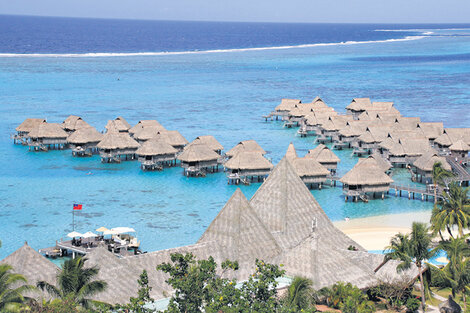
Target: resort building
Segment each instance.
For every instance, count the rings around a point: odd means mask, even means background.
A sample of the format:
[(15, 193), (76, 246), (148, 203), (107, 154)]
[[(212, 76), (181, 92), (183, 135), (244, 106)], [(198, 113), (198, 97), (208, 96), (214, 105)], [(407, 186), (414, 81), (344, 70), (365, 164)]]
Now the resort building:
[(470, 146), (462, 140), (460, 138), (459, 140), (453, 143), (449, 148), (452, 157), (461, 162), (464, 163), (468, 162), (469, 156)]
[(117, 117), (117, 118), (113, 120), (109, 120), (106, 126), (105, 127), (108, 132), (112, 130), (116, 130), (119, 132), (128, 132), (128, 131), (131, 127), (131, 125), (122, 117)]
[(217, 153), (211, 148), (205, 144), (201, 143), (195, 143), (194, 142), (185, 147), (183, 151), (177, 158), (181, 162), (181, 166), (183, 169), (183, 174), (186, 176), (205, 176), (208, 172), (210, 173), (217, 172), (220, 161), (221, 156)]
[(432, 172), (434, 164), (440, 162), (442, 167), (446, 170), (452, 171), (452, 169), (445, 157), (441, 156), (434, 150), (430, 150), (417, 159), (413, 164), (413, 168), (415, 175), (413, 180), (427, 184), (432, 183)]
[(73, 132), (67, 137), (67, 141), (72, 149), (72, 156), (90, 156), (94, 153), (98, 153), (98, 143), (103, 139), (104, 135), (96, 130), (94, 127), (89, 126), (77, 129)]
[(158, 121), (154, 120), (140, 120), (136, 125), (132, 127), (128, 130), (129, 134), (133, 135), (145, 127), (152, 127), (156, 128), (160, 131), (166, 130), (165, 129)]
[(298, 157), (294, 146), (291, 142), (286, 153), (285, 157), (291, 164), (294, 168), (297, 174), (306, 185), (311, 189), (317, 187), (321, 189), (322, 185), (327, 179), (330, 174), (330, 171), (318, 162), (312, 158), (303, 157), (303, 158)]
[(159, 127), (153, 126), (146, 126), (136, 131), (132, 136), (135, 140), (141, 144), (148, 140), (156, 137), (161, 130)]
[(354, 98), (351, 102), (346, 108), (346, 111), (353, 116), (354, 119), (358, 119), (359, 115), (365, 111), (366, 109), (371, 107), (371, 102), (370, 98)]
[(357, 141), (358, 137), (363, 133), (364, 133), (367, 128), (368, 123), (364, 121), (348, 121), (345, 126), (339, 129), (337, 133), (333, 138), (333, 148), (339, 150), (353, 147), (353, 143)]
[(453, 144), (460, 140), (461, 140), (468, 145), (470, 145), (470, 128), (447, 128), (443, 130), (443, 134), (438, 137), (434, 141), (434, 146), (440, 153), (449, 154), (450, 152), (449, 148)]
[(322, 144), (319, 144), (315, 149), (309, 150), (309, 151), (305, 157), (306, 158), (311, 158), (313, 159), (329, 170), (332, 174), (336, 173), (337, 166), (340, 161), (339, 157), (336, 156), (329, 148)]
[(189, 145), (195, 144), (197, 145), (201, 144), (205, 145), (220, 155), (221, 154), (224, 147), (216, 140), (214, 136), (210, 135), (205, 135), (207, 136), (200, 136), (194, 139)]
[(272, 116), (276, 116), (276, 119), (278, 119), (278, 116), (282, 116), (280, 117), (282, 118), (288, 115), (290, 111), (291, 110), (301, 103), (301, 100), (295, 99), (282, 99), (280, 104), (279, 104), (271, 114)]
[(240, 152), (257, 152), (261, 154), (261, 155), (265, 155), (266, 151), (254, 140), (246, 140), (240, 142), (225, 154), (229, 159)]
[(380, 147), (379, 144), (387, 138), (389, 133), (389, 128), (382, 126), (369, 126), (357, 139), (353, 144), (354, 149), (353, 153), (360, 156), (362, 155), (371, 154), (378, 151)]
[(317, 135), (316, 142), (321, 143), (327, 142), (327, 141), (331, 142), (335, 139), (339, 137), (339, 130), (343, 128), (347, 125), (348, 121), (352, 121), (352, 116), (340, 115), (334, 116), (329, 116), (325, 122), (320, 124), (317, 131)]
[(80, 117), (73, 115), (71, 115), (64, 120), (62, 124), (63, 129), (69, 134), (70, 134), (77, 130), (81, 128), (83, 128), (92, 127), (87, 123)]
[(383, 169), (372, 156), (367, 158), (359, 159), (356, 165), (339, 180), (343, 185), (343, 191), (346, 202), (350, 196), (355, 202), (360, 198), (367, 202), (369, 194), (373, 198), (380, 193), (383, 200), (385, 193), (389, 191), (390, 185), (393, 181), (384, 171), (384, 167)]
[(417, 127), (417, 128), (422, 134), (422, 135), (428, 139), (431, 146), (435, 145), (434, 144), (434, 140), (444, 133), (444, 127), (442, 122), (420, 122)]
[(61, 125), (56, 123), (40, 123), (28, 133), (29, 140), (28, 144), (30, 150), (39, 151), (46, 151), (50, 149), (63, 149), (66, 147), (68, 134), (64, 131)]
[(237, 184), (241, 183), (248, 184), (254, 181), (263, 181), (269, 174), (273, 167), (272, 163), (268, 160), (258, 151), (240, 151), (227, 161), (224, 165), (230, 183)]
[(391, 163), (396, 167), (404, 167), (410, 164), (414, 164), (414, 161), (428, 151), (432, 149), (427, 138), (403, 138), (398, 140), (388, 151), (388, 158)]
[(168, 143), (172, 146), (179, 151), (182, 151), (184, 148), (188, 143), (186, 139), (179, 131), (175, 130), (161, 130), (157, 135), (155, 138), (161, 139)]
[(37, 127), (41, 124), (46, 123), (46, 119), (34, 118), (27, 118), (15, 129), (17, 133), (11, 137), (13, 139), (15, 144), (21, 144), (26, 145), (28, 141), (28, 135), (30, 131)]
[(123, 160), (134, 160), (136, 150), (140, 147), (139, 143), (132, 138), (130, 136), (127, 132), (120, 132), (113, 130), (107, 132), (97, 146), (101, 157), (101, 161), (105, 163), (121, 162)]
[(154, 138), (146, 141), (136, 150), (136, 154), (141, 165), (142, 170), (161, 170), (165, 166), (173, 166), (176, 162), (176, 155), (178, 150), (165, 141), (158, 139)]

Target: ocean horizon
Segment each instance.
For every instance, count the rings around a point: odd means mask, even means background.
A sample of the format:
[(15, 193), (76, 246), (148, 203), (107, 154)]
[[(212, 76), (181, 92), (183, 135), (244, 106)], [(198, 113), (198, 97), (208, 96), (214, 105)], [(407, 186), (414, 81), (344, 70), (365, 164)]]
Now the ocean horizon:
[[(213, 135), (228, 150), (241, 140), (256, 139), (276, 165), (292, 141), (301, 157), (315, 146), (312, 137), (302, 138), (295, 135), (296, 129), (283, 129), (280, 122), (265, 122), (262, 116), (272, 111), (282, 98), (294, 98), (309, 102), (318, 96), (340, 113), (355, 97), (369, 97), (374, 101), (392, 101), (404, 116), (419, 116), (424, 121), (442, 121), (446, 127), (470, 127), (470, 24), (313, 24), (149, 21), (11, 16), (0, 15), (0, 205), (0, 259), (15, 251), (26, 241), (35, 249), (51, 246), (71, 230), (73, 203), (83, 203), (83, 211), (76, 216), (76, 230), (86, 232), (101, 227), (129, 226), (136, 229), (144, 251), (150, 251), (194, 243), (238, 187), (249, 199), (261, 184), (230, 186), (223, 172), (201, 178), (188, 178), (182, 175), (182, 168), (172, 168), (159, 172), (142, 172), (137, 161), (118, 164), (102, 164), (98, 156), (87, 158), (73, 158), (70, 150), (33, 153), (24, 146), (13, 145), (10, 134), (27, 117), (46, 118), (48, 122), (61, 122), (71, 114), (77, 115), (99, 130), (104, 130), (107, 120), (122, 116), (132, 125), (143, 119), (156, 119), (169, 130), (178, 130), (190, 141), (201, 135)], [(427, 211), (432, 210), (432, 203), (392, 197), (363, 203), (345, 203), (340, 188), (326, 188), (311, 191), (331, 220)], [(345, 174), (357, 161), (350, 150), (334, 151), (341, 159), (339, 174)], [(396, 170), (393, 179), (405, 183), (409, 181), (406, 170)]]

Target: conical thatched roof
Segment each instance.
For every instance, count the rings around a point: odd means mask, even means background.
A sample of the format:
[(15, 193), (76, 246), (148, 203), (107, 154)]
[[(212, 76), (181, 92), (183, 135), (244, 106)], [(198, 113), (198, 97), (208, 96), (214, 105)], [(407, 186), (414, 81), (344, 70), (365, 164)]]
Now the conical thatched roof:
[(266, 154), (266, 151), (262, 149), (260, 145), (254, 140), (245, 140), (247, 141), (242, 141), (240, 142), (230, 150), (226, 153), (227, 156), (232, 157), (240, 152), (244, 151), (249, 152), (257, 152), (263, 155)]
[(413, 164), (415, 167), (425, 172), (432, 172), (433, 167), (435, 163), (440, 162), (445, 170), (451, 171), (452, 169), (445, 157), (443, 157), (439, 156), (437, 152), (434, 150), (429, 150), (429, 151), (425, 153), (417, 159), (416, 160)]
[(77, 145), (90, 143), (97, 142), (101, 141), (103, 139), (104, 135), (99, 132), (93, 127), (89, 126), (91, 127), (80, 128), (74, 131), (73, 133), (68, 136), (67, 140), (69, 143)]
[(421, 130), (424, 136), (425, 136), (429, 139), (434, 139), (440, 136), (444, 131), (444, 127), (442, 122), (420, 122), (417, 128)]
[(241, 151), (225, 163), (224, 166), (229, 169), (233, 170), (237, 169), (242, 170), (247, 170), (268, 169), (272, 169), (273, 167), (272, 163), (264, 157), (261, 153), (257, 152)]
[(282, 99), (281, 102), (281, 104), (276, 107), (275, 110), (278, 111), (288, 111), (292, 109), (297, 105), (301, 103), (301, 100), (295, 99)]
[(468, 152), (470, 149), (469, 145), (466, 144), (463, 140), (459, 139), (459, 140), (453, 143), (449, 148), (451, 151)]
[(63, 129), (67, 131), (73, 131), (77, 130), (81, 128), (91, 127), (89, 124), (84, 121), (81, 117), (73, 115), (71, 115), (65, 119), (62, 124)]
[(34, 138), (62, 138), (64, 139), (68, 137), (68, 135), (61, 126), (60, 124), (54, 123), (40, 123), (39, 125), (32, 129), (29, 133), (29, 137)]
[(393, 183), (393, 181), (384, 171), (373, 157), (368, 158), (360, 159), (359, 160), (356, 165), (339, 180), (344, 184), (353, 185), (381, 185)]
[(323, 176), (327, 176), (330, 172), (330, 171), (315, 160), (311, 158), (296, 158), (292, 160), (289, 160), (292, 164), (296, 172), (300, 177)]
[(145, 141), (156, 137), (158, 133), (161, 129), (159, 127), (151, 126), (146, 126), (138, 130), (133, 134), (133, 138), (139, 141)]
[(134, 134), (141, 130), (142, 128), (147, 127), (154, 127), (159, 129), (160, 130), (165, 130), (165, 129), (158, 121), (154, 120), (140, 120), (137, 124), (129, 129), (129, 133), (133, 135)]
[(98, 143), (97, 147), (100, 149), (108, 149), (112, 150), (119, 149), (136, 149), (140, 147), (139, 143), (132, 138), (130, 136), (128, 133), (121, 133), (116, 131), (112, 131), (106, 133), (103, 137), (103, 139)]
[(195, 145), (203, 144), (205, 145), (214, 151), (224, 150), (223, 149), (224, 147), (211, 135), (208, 135), (204, 136), (200, 136), (194, 139), (189, 145), (190, 145), (197, 144)]
[(38, 126), (40, 125), (38, 124), (46, 123), (46, 121), (45, 119), (35, 118), (26, 118), (16, 129), (16, 131), (21, 132), (30, 132), (30, 131)]
[(264, 260), (270, 259), (281, 252), (281, 249), (274, 238), (260, 220), (239, 188), (238, 188), (200, 238), (198, 243), (215, 241), (222, 251), (226, 251), (226, 258), (230, 260), (236, 260), (242, 263), (254, 264), (256, 258)]
[(186, 139), (179, 131), (175, 130), (163, 130), (161, 131), (160, 131), (156, 137), (156, 138), (160, 138), (165, 141), (169, 143), (171, 145), (175, 147), (179, 147), (184, 146), (189, 143)]
[(131, 127), (131, 125), (122, 117), (117, 117), (117, 118), (113, 120), (109, 120), (105, 128), (109, 131), (114, 129), (120, 132), (127, 132)]
[(319, 144), (315, 149), (309, 150), (308, 154), (304, 157), (308, 158), (312, 158), (318, 162), (321, 163), (335, 163), (340, 162), (340, 160), (329, 148), (322, 144)]
[(346, 109), (356, 111), (361, 111), (371, 106), (371, 102), (370, 98), (354, 98), (351, 102), (346, 108)]
[(194, 162), (211, 161), (219, 159), (220, 155), (206, 145), (204, 144), (191, 144), (186, 146), (182, 153), (179, 155), (177, 159), (183, 162)]
[(389, 161), (383, 158), (383, 157), (376, 153), (373, 153), (366, 158), (362, 158), (357, 161), (363, 161), (364, 159), (371, 158), (375, 160), (379, 168), (380, 168), (384, 171), (382, 172), (386, 172), (392, 168), (392, 166), (389, 162)]
[(12, 265), (13, 269), (13, 272), (24, 275), (30, 285), (35, 285), (39, 281), (46, 281), (52, 284), (55, 284), (57, 274), (59, 269), (58, 267), (25, 243), (23, 246), (5, 258), (0, 263)]
[(293, 160), (297, 158), (298, 158), (298, 156), (295, 148), (292, 142), (289, 145), (287, 150), (285, 156), (288, 160)]
[(153, 156), (173, 154), (175, 155), (179, 151), (168, 143), (164, 141), (157, 139), (153, 138), (148, 140), (141, 145), (136, 151), (137, 156), (138, 155), (145, 156)]

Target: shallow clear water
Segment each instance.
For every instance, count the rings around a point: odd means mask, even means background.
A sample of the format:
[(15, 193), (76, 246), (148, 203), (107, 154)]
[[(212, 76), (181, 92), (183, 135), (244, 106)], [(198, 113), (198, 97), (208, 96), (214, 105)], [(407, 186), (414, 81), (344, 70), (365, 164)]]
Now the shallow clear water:
[[(313, 138), (295, 137), (295, 130), (282, 129), (280, 122), (266, 123), (260, 117), (270, 111), (285, 97), (298, 98), (308, 101), (319, 95), (330, 105), (341, 112), (353, 97), (368, 96), (377, 101), (392, 100), (404, 115), (419, 116), (425, 121), (444, 121), (447, 127), (469, 127), (470, 81), (470, 38), (465, 36), (434, 36), (417, 40), (351, 45), (324, 46), (276, 50), (125, 57), (55, 58), (0, 57), (0, 238), (3, 243), (0, 253), (1, 259), (15, 250), (26, 240), (35, 248), (50, 246), (71, 229), (73, 203), (83, 203), (83, 210), (76, 218), (76, 230), (84, 232), (100, 227), (131, 226), (137, 230), (144, 250), (153, 250), (194, 243), (203, 232), (237, 187), (228, 185), (224, 174), (220, 173), (201, 178), (185, 178), (180, 168), (167, 169), (162, 172), (142, 173), (137, 162), (124, 162), (120, 164), (101, 164), (98, 157), (80, 159), (72, 157), (70, 151), (28, 152), (27, 148), (13, 145), (8, 136), (26, 117), (45, 117), (51, 122), (61, 122), (70, 114), (80, 115), (89, 123), (101, 130), (109, 119), (122, 115), (133, 125), (140, 119), (157, 119), (168, 129), (178, 129), (189, 141), (198, 135), (213, 134), (228, 150), (240, 140), (256, 139), (276, 164), (292, 141), (301, 156), (314, 147)], [(332, 220), (415, 211), (430, 210), (433, 204), (390, 196), (384, 200), (374, 200), (367, 203), (345, 203), (339, 188), (325, 188), (312, 192)], [(350, 157), (351, 150), (337, 151), (341, 159), (340, 173), (344, 173), (354, 165), (356, 160)], [(260, 185), (239, 186), (247, 197), (251, 197)], [(406, 182), (406, 173), (399, 172), (396, 177)]]

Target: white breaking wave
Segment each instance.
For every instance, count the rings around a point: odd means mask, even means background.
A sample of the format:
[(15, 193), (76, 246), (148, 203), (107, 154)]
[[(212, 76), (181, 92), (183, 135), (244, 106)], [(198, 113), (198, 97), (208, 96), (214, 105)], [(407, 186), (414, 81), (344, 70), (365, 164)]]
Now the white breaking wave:
[(284, 46), (262, 47), (249, 48), (227, 49), (204, 50), (198, 51), (164, 52), (143, 52), (121, 53), (67, 53), (61, 54), (43, 53), (45, 54), (37, 53), (28, 54), (6, 53), (0, 53), (0, 57), (40, 57), (55, 58), (53, 57), (62, 58), (73, 58), (82, 57), (86, 58), (93, 57), (118, 57), (141, 56), (156, 56), (175, 55), (198, 54), (221, 53), (226, 53), (271, 50), (280, 50), (298, 48), (304, 48), (328, 46), (349, 45), (364, 44), (379, 43), (398, 42), (422, 39), (428, 36), (408, 36), (404, 38), (370, 41), (350, 41), (335, 43), (326, 43), (308, 44)]

